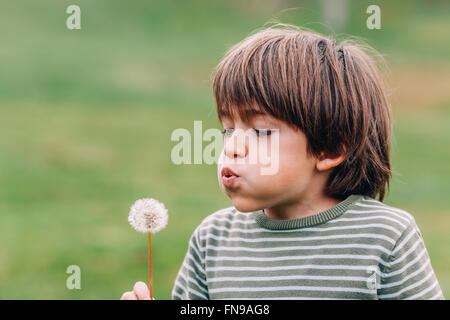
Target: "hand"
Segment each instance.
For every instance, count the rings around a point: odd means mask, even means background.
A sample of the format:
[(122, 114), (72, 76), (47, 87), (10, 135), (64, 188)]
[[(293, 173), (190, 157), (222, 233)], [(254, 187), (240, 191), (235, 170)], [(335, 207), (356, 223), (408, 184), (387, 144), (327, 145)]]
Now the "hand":
[[(144, 282), (140, 281), (136, 282), (132, 291), (125, 292), (122, 296), (120, 300), (150, 300), (150, 295), (149, 290), (147, 286)], [(154, 296), (152, 300), (155, 300)]]

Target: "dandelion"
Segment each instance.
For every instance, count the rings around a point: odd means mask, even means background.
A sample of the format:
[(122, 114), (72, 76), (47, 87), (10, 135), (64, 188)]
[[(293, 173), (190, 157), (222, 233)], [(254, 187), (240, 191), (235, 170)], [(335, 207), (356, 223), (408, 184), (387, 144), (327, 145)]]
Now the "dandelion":
[(149, 249), (148, 253), (149, 259), (149, 279), (150, 299), (153, 299), (152, 265), (151, 250), (151, 234), (159, 231), (166, 227), (168, 220), (168, 211), (162, 203), (154, 199), (145, 198), (137, 200), (131, 207), (128, 218), (128, 221), (135, 230), (142, 233), (148, 233), (148, 241)]
[(167, 210), (164, 205), (160, 202), (154, 199), (145, 198), (138, 200), (131, 206), (129, 215), (128, 220), (132, 227), (137, 231), (143, 233), (155, 233), (166, 227), (168, 221), (168, 217)]

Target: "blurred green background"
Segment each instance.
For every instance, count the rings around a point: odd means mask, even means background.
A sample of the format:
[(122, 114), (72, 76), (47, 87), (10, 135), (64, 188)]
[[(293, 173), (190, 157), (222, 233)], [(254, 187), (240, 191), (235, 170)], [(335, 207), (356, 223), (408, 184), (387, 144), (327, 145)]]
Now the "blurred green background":
[[(336, 21), (325, 12), (327, 1), (225, 1), (207, 0), (203, 1), (19, 0), (0, 3), (0, 299), (117, 299), (137, 281), (148, 279), (146, 236), (135, 232), (127, 222), (129, 208), (137, 198), (152, 197), (164, 202), (169, 211), (169, 225), (153, 237), (154, 291), (156, 299), (169, 299), (174, 280), (185, 254), (189, 237), (200, 221), (209, 214), (231, 204), (217, 186), (215, 165), (174, 165), (170, 159), (170, 152), (175, 143), (170, 141), (172, 130), (184, 127), (193, 132), (193, 120), (203, 120), (203, 129), (220, 127), (216, 117), (211, 82), (214, 68), (229, 47), (272, 19), (307, 27), (325, 34), (360, 36), (384, 55), (391, 69), (388, 81), (395, 116), (392, 166), (395, 171), (386, 203), (406, 210), (414, 215), (424, 237), (434, 268), (446, 297), (450, 297), (450, 127), (450, 1), (381, 1), (349, 0)], [(382, 30), (366, 29), (366, 8), (372, 4), (380, 5)], [(81, 7), (81, 30), (68, 30), (66, 9), (72, 3)], [(81, 290), (68, 290), (66, 269), (70, 264), (81, 267)]]

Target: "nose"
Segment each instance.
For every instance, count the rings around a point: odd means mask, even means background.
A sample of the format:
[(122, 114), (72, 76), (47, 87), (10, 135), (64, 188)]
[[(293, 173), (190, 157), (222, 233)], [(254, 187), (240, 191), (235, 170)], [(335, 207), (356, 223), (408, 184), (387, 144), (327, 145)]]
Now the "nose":
[(248, 147), (247, 138), (244, 130), (240, 129), (235, 129), (231, 137), (226, 138), (224, 148), (224, 152), (225, 156), (232, 159), (239, 158), (245, 158), (248, 151)]

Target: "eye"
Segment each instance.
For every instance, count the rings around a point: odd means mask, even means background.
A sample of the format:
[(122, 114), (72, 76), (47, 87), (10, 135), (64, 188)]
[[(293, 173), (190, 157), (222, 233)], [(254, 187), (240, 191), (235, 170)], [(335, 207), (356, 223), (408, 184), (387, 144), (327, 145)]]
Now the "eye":
[(226, 136), (231, 136), (232, 134), (234, 129), (224, 129), (222, 132), (223, 135)]
[(258, 136), (268, 136), (272, 134), (272, 130), (268, 129), (258, 129), (254, 128), (253, 130), (255, 131)]

